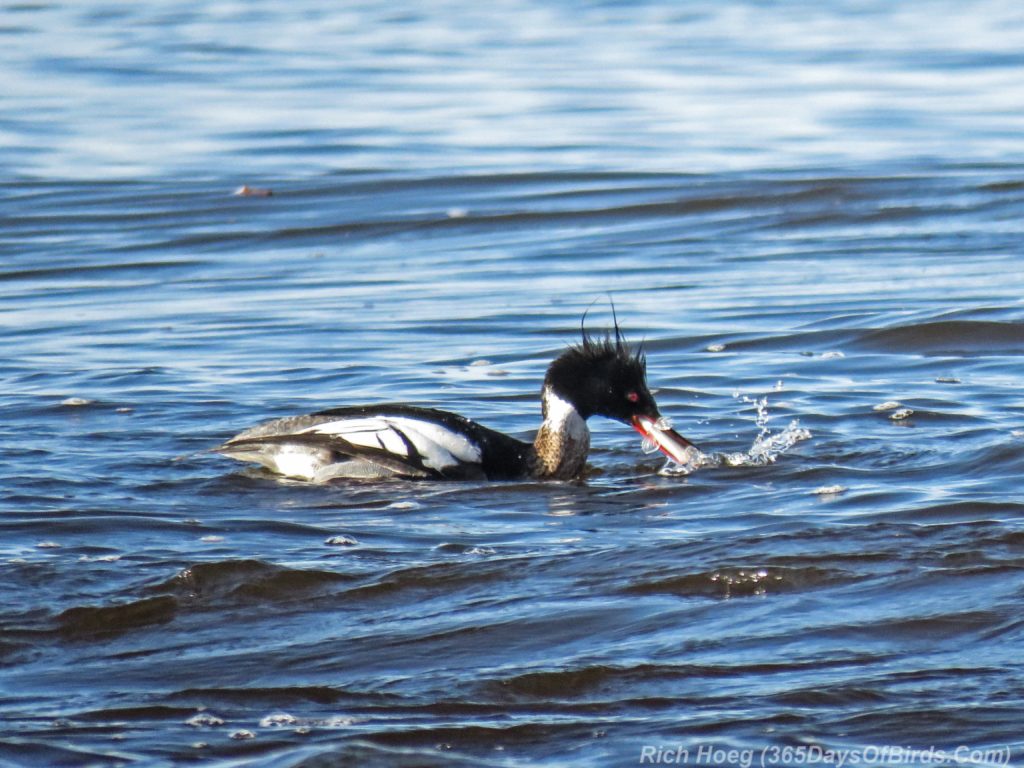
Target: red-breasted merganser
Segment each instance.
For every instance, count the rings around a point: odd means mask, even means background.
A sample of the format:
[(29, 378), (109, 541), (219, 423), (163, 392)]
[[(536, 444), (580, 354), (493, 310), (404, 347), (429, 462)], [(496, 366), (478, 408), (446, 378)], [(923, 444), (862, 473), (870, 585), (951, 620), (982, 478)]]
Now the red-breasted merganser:
[(549, 365), (541, 392), (543, 422), (532, 444), (507, 436), (455, 414), (434, 409), (392, 404), (336, 408), (309, 415), (281, 418), (256, 426), (235, 436), (214, 451), (238, 460), (257, 463), (282, 476), (318, 482), (339, 478), (482, 479), (573, 479), (583, 474), (591, 438), (586, 422), (591, 415), (600, 415), (629, 425), (676, 463), (689, 464), (697, 448), (665, 424), (647, 386), (645, 354), (629, 349), (616, 324), (614, 338), (595, 339), (584, 331), (581, 344), (571, 346)]

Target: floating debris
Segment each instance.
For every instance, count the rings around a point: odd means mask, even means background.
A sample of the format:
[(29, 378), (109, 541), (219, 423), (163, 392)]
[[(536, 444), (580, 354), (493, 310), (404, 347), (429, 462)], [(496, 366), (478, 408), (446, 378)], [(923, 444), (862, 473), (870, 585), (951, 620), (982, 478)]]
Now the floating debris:
[(87, 398), (77, 397), (69, 397), (60, 402), (60, 406), (71, 407), (79, 407), (93, 404), (95, 401)]
[(836, 350), (832, 351), (828, 351), (824, 352), (820, 355), (820, 359), (824, 360), (839, 359), (845, 358), (845, 354), (841, 351)]
[(259, 724), (261, 728), (292, 726), (298, 722), (297, 718), (287, 713), (276, 713), (268, 715), (261, 719)]
[(203, 536), (200, 540), (205, 543), (215, 543), (224, 541), (224, 537), (219, 535), (209, 535)]
[(267, 188), (251, 187), (247, 185), (244, 185), (234, 190), (233, 195), (235, 196), (248, 197), (269, 197), (273, 195), (272, 189)]
[(726, 348), (726, 344), (722, 343), (714, 343), (709, 345), (705, 348), (707, 352), (716, 353), (724, 351)]
[(887, 411), (896, 409), (901, 407), (901, 403), (897, 401), (887, 401), (880, 404), (873, 406), (873, 410), (877, 412)]
[(905, 420), (915, 413), (912, 409), (904, 407), (893, 412), (889, 417), (890, 420), (897, 421)]
[(937, 377), (935, 380), (936, 383), (947, 384), (961, 384), (961, 379), (954, 377)]
[(335, 715), (317, 722), (317, 724), (328, 728), (349, 727), (357, 722), (355, 718), (349, 716)]
[(50, 549), (61, 548), (62, 545), (53, 541), (48, 540), (44, 541), (38, 542), (35, 546), (40, 549)]
[(244, 740), (253, 739), (257, 736), (253, 731), (246, 729), (241, 729), (235, 731), (230, 734), (230, 738), (238, 740)]
[(846, 492), (848, 488), (842, 485), (837, 484), (835, 485), (821, 486), (812, 491), (812, 495), (825, 496), (835, 496)]
[(200, 712), (186, 720), (185, 724), (196, 728), (203, 727), (211, 727), (223, 725), (225, 720), (213, 714), (205, 712)]
[(354, 546), (358, 544), (358, 540), (351, 536), (342, 534), (329, 537), (324, 541), (324, 544), (330, 546)]
[(417, 509), (421, 506), (417, 502), (409, 501), (402, 502), (394, 502), (388, 505), (387, 509), (402, 510), (410, 510)]
[(459, 219), (464, 218), (468, 216), (468, 210), (464, 208), (456, 207), (452, 207), (454, 208), (449, 208), (446, 212), (447, 217), (451, 219)]

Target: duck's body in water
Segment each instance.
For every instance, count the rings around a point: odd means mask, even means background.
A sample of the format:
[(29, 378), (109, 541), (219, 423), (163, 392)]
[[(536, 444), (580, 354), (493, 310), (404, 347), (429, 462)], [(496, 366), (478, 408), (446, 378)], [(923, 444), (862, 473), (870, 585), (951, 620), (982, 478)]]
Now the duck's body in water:
[(241, 461), (257, 463), (282, 476), (318, 482), (339, 478), (485, 479), (573, 479), (583, 474), (591, 441), (586, 419), (597, 414), (632, 426), (672, 459), (683, 464), (694, 449), (690, 442), (660, 422), (659, 410), (646, 384), (646, 362), (643, 353), (631, 351), (616, 326), (614, 336), (596, 340), (584, 332), (582, 342), (567, 349), (548, 367), (541, 395), (543, 421), (533, 443), (523, 442), (449, 412), (398, 404), (349, 407), (271, 421), (242, 432), (214, 450)]

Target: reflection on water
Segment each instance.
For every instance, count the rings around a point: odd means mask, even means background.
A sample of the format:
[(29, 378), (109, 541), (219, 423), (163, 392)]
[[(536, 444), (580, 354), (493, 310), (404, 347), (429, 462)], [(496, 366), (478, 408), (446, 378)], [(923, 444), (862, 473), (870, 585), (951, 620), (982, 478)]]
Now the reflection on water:
[(206, 2), (185, 9), (159, 4), (116, 6), (97, 1), (70, 4), (26, 3), (8, 9), (0, 34), (4, 40), (6, 117), (0, 119), (7, 159), (25, 173), (46, 178), (213, 176), (250, 184), (245, 174), (291, 175), (382, 168), (421, 171), (451, 168), (512, 171), (574, 168), (690, 171), (772, 169), (925, 157), (971, 162), (1020, 159), (1024, 19), (1017, 4), (991, 0), (970, 3), (922, 2), (835, 7), (795, 0), (779, 3), (554, 3), (542, 5), (514, 0), (469, 9), (463, 4), (362, 3), (329, 9), (302, 0), (290, 4)]

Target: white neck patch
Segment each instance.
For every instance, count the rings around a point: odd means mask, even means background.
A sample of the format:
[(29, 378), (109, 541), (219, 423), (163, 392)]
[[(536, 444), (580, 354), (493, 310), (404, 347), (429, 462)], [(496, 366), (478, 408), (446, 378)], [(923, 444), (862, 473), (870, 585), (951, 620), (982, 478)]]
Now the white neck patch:
[(577, 440), (590, 435), (585, 421), (572, 404), (555, 394), (550, 387), (544, 387), (542, 394), (543, 408), (545, 416), (544, 423), (559, 434), (565, 435)]

